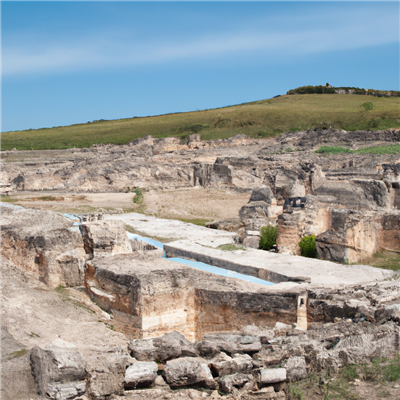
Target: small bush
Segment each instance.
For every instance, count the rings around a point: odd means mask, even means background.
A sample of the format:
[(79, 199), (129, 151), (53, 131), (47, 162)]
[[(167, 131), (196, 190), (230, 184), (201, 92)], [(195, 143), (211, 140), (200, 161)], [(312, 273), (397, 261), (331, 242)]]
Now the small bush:
[(304, 236), (301, 240), (299, 244), (299, 245), (301, 252), (301, 256), (311, 258), (316, 258), (317, 254), (316, 247), (315, 235), (310, 235), (312, 236)]
[(263, 250), (268, 250), (272, 249), (274, 245), (276, 245), (277, 234), (278, 226), (273, 226), (269, 225), (261, 228), (261, 235), (259, 243), (259, 248)]
[(144, 196), (142, 190), (139, 188), (137, 188), (132, 191), (135, 193), (135, 198), (134, 196), (132, 200), (134, 204), (142, 204), (144, 200)]
[(371, 102), (363, 102), (365, 103), (361, 104), (361, 107), (363, 107), (365, 111), (369, 111), (373, 109), (373, 103)]

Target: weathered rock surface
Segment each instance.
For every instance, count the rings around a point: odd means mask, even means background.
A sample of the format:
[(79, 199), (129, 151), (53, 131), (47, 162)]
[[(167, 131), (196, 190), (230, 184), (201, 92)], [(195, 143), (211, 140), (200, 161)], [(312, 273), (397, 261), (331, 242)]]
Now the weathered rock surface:
[(6, 326), (2, 323), (1, 330), (1, 380), (0, 397), (3, 399), (10, 399), (21, 400), (29, 398), (33, 400), (37, 400), (41, 397), (38, 393), (36, 383), (31, 372), (30, 359), (30, 353), (23, 344), (17, 341), (9, 332)]
[(108, 221), (98, 221), (82, 224), (79, 227), (82, 233), (86, 252), (93, 255), (93, 257), (100, 257), (109, 256), (122, 253), (132, 253), (132, 247), (126, 232), (125, 225), (122, 221)]
[[(266, 186), (262, 186), (253, 190), (248, 204), (242, 207), (239, 212), (240, 219), (246, 230), (255, 231), (260, 231), (262, 226), (275, 225), (278, 214), (282, 212), (282, 207), (277, 205), (277, 201), (275, 196), (270, 188)], [(254, 247), (250, 245), (249, 247)]]
[(273, 368), (269, 369), (262, 369), (260, 372), (260, 380), (261, 384), (266, 385), (286, 381), (287, 377), (286, 369), (284, 368)]
[(86, 373), (84, 360), (77, 347), (60, 339), (58, 339), (47, 345), (44, 349), (38, 346), (32, 349), (31, 355), (32, 373), (34, 375), (39, 393), (55, 400), (64, 400), (75, 397), (82, 394), (86, 391)]
[(195, 345), (188, 340), (181, 332), (173, 331), (155, 339), (132, 340), (129, 345), (129, 348), (133, 357), (139, 360), (153, 360), (166, 361), (170, 359), (182, 357), (195, 357), (199, 355)]
[(307, 372), (307, 368), (305, 358), (304, 356), (295, 357), (297, 356), (290, 356), (285, 366), (286, 371), (287, 379), (289, 382), (298, 381), (307, 378), (308, 374)]
[(127, 368), (125, 374), (125, 389), (134, 389), (144, 387), (148, 387), (156, 381), (157, 375), (158, 367), (156, 363), (151, 361), (147, 362), (139, 361)]
[(83, 284), (84, 272), (84, 265), (87, 257), (83, 245), (81, 234), (73, 228), (73, 223), (58, 213), (28, 209), (16, 209), (1, 207), (1, 236), (2, 240), (1, 253), (4, 257), (12, 261), (18, 268), (35, 274), (41, 281), (54, 288), (60, 285), (65, 286), (78, 286)]
[(222, 376), (238, 372), (249, 372), (253, 367), (252, 359), (249, 355), (245, 354), (236, 354), (232, 357), (228, 356), (226, 353), (222, 352), (217, 355), (211, 360), (211, 367), (213, 374), (222, 377)]
[(236, 373), (231, 375), (225, 376), (220, 380), (220, 387), (222, 391), (227, 392), (232, 392), (234, 388), (238, 388), (237, 389), (241, 388), (247, 383), (253, 380), (253, 376), (250, 374)]
[(216, 384), (213, 378), (210, 370), (206, 362), (197, 358), (188, 357), (184, 358), (181, 358), (168, 361), (167, 362), (164, 368), (164, 374), (166, 382), (172, 387), (179, 387), (191, 385), (195, 385), (214, 389), (216, 388)]
[(87, 392), (89, 397), (96, 399), (105, 399), (109, 396), (115, 394), (120, 395), (124, 393), (124, 384), (126, 369), (128, 362), (128, 355), (125, 349), (116, 346), (114, 347), (108, 347), (89, 349), (86, 354), (87, 386)]

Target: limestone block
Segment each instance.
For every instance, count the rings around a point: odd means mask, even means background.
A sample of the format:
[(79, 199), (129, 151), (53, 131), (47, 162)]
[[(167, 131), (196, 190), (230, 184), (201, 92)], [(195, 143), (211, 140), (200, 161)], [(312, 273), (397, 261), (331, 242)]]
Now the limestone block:
[(249, 355), (245, 354), (234, 354), (233, 357), (228, 356), (226, 353), (222, 352), (211, 360), (211, 367), (214, 373), (215, 373), (219, 376), (227, 375), (232, 373), (243, 372), (249, 372), (253, 367), (253, 360)]
[(85, 385), (84, 380), (86, 376), (85, 363), (83, 358), (76, 346), (61, 339), (57, 339), (43, 348), (37, 346), (31, 350), (31, 363), (32, 373), (35, 379), (39, 394), (46, 395), (53, 399), (67, 399), (70, 394), (81, 394), (85, 392)]
[(139, 361), (127, 368), (125, 374), (125, 379), (124, 381), (126, 389), (132, 389), (144, 387), (147, 387), (154, 383), (157, 377), (158, 365), (154, 362), (147, 362)]
[(131, 240), (130, 241), (132, 251), (148, 251), (157, 250), (158, 248), (152, 245), (142, 241), (135, 239)]
[(180, 358), (168, 361), (167, 362), (164, 368), (164, 376), (167, 383), (172, 387), (177, 387), (195, 385), (211, 388), (215, 388), (216, 385), (214, 381), (210, 370), (206, 362), (199, 358), (186, 357), (188, 358)]
[(215, 372), (218, 376), (222, 376), (230, 374), (234, 372), (237, 372), (237, 363), (230, 357), (226, 354), (226, 353), (222, 352), (221, 353), (214, 357), (211, 361), (211, 367), (214, 373)]
[(199, 354), (194, 344), (189, 341), (183, 334), (177, 331), (173, 331), (153, 340), (153, 343), (157, 350), (156, 354), (158, 359), (161, 361), (165, 361), (169, 359), (181, 357), (197, 357)]
[(80, 382), (70, 382), (61, 384), (59, 383), (50, 383), (47, 388), (46, 395), (48, 397), (51, 399), (62, 400), (67, 400), (75, 398), (82, 395), (86, 392), (86, 384), (85, 380)]
[(210, 359), (216, 356), (220, 352), (220, 348), (216, 342), (207, 340), (202, 340), (204, 341), (199, 342), (198, 347), (199, 352), (201, 356)]
[(82, 224), (79, 226), (82, 233), (86, 252), (96, 257), (101, 257), (113, 255), (113, 254), (128, 253), (132, 253), (132, 247), (126, 232), (124, 221), (114, 220), (108, 220), (104, 221), (98, 221)]
[(287, 373), (287, 377), (288, 381), (292, 382), (301, 380), (307, 378), (308, 374), (307, 372), (306, 365), (305, 357), (303, 356), (299, 356), (297, 357), (290, 357), (287, 362), (285, 366)]
[(239, 352), (256, 352), (261, 350), (262, 348), (260, 337), (247, 335), (243, 336), (238, 334), (222, 333), (217, 333), (213, 334), (208, 334), (204, 335), (204, 340), (216, 343), (220, 350), (232, 355)]
[(262, 201), (268, 204), (272, 204), (273, 198), (274, 200), (274, 196), (270, 188), (266, 186), (262, 186), (262, 187), (254, 189), (251, 194), (251, 196), (249, 202), (260, 201)]
[(153, 385), (153, 387), (157, 388), (168, 389), (169, 389), (169, 387), (165, 381), (162, 376), (158, 375)]
[(239, 216), (241, 221), (244, 225), (247, 230), (260, 230), (262, 226), (266, 226), (275, 221), (276, 215), (274, 214), (272, 206), (262, 201), (252, 202), (243, 206), (239, 211)]
[(220, 389), (225, 392), (232, 392), (233, 388), (241, 388), (247, 383), (253, 380), (253, 376), (249, 374), (237, 373), (234, 374), (225, 376), (224, 377), (220, 379)]
[(376, 310), (375, 314), (375, 318), (378, 323), (384, 323), (391, 320), (399, 324), (400, 322), (400, 304), (391, 304), (393, 305), (388, 305), (383, 308)]
[(104, 398), (113, 394), (121, 395), (124, 391), (124, 383), (126, 368), (128, 361), (128, 355), (124, 349), (120, 347), (116, 347), (106, 348), (91, 349), (86, 356), (88, 377), (88, 384), (87, 389), (88, 395), (92, 398)]
[(129, 344), (129, 349), (131, 353), (132, 357), (133, 357), (140, 361), (148, 361), (152, 360), (153, 361), (157, 359), (157, 354), (156, 356), (157, 349), (153, 343), (153, 339), (133, 339)]
[(257, 249), (259, 248), (260, 236), (251, 236), (247, 237), (243, 240), (243, 244), (245, 247)]
[(261, 384), (270, 384), (275, 383), (282, 382), (286, 381), (287, 377), (286, 369), (284, 368), (273, 368), (271, 369), (264, 369), (259, 372), (261, 373), (260, 380)]
[(252, 357), (247, 354), (234, 354), (233, 357), (233, 361), (236, 363), (237, 367), (236, 371), (239, 372), (246, 372), (250, 371), (253, 367), (253, 361)]
[(241, 397), (242, 400), (275, 400), (286, 400), (286, 395), (283, 389), (278, 392), (275, 392), (274, 388), (272, 386), (270, 387), (266, 387), (261, 389), (257, 391), (248, 392), (243, 394)]
[(154, 361), (155, 360), (165, 361), (176, 358), (183, 357), (195, 357), (199, 355), (199, 353), (195, 345), (185, 338), (185, 336), (179, 332), (174, 331), (157, 338), (138, 340), (132, 340), (129, 345), (132, 356), (141, 361), (150, 360)]

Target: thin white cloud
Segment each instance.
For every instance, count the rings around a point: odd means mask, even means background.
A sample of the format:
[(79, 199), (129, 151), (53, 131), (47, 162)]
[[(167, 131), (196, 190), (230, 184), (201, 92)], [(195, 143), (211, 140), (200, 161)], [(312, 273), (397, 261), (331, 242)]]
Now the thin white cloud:
[(380, 29), (374, 28), (359, 15), (357, 20), (348, 17), (327, 29), (309, 29), (302, 32), (268, 32), (262, 31), (209, 34), (187, 39), (144, 42), (136, 42), (129, 38), (123, 39), (119, 36), (108, 34), (99, 35), (83, 38), (67, 43), (60, 42), (51, 44), (36, 44), (23, 45), (3, 46), (3, 59), (2, 72), (5, 76), (29, 74), (70, 72), (112, 67), (151, 65), (173, 62), (220, 60), (224, 60), (228, 57), (234, 58), (249, 57), (275, 59), (290, 56), (313, 54), (323, 52), (354, 49), (397, 42), (396, 28), (398, 32), (398, 16), (392, 16), (388, 21), (387, 16), (375, 16), (375, 25)]

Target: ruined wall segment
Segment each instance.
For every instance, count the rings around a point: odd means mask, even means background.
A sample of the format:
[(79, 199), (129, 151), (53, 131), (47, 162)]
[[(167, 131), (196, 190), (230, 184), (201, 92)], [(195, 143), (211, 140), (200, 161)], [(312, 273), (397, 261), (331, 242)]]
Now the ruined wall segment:
[(294, 290), (285, 292), (275, 293), (249, 293), (225, 291), (215, 291), (200, 289), (196, 289), (196, 306), (197, 314), (196, 339), (201, 340), (208, 332), (237, 331), (248, 325), (261, 326), (266, 329), (270, 329), (274, 327), (277, 321), (291, 325), (297, 323), (297, 319), (298, 300), (299, 292)]
[(297, 322), (297, 304), (298, 290), (284, 290), (273, 294), (268, 288), (235, 279), (226, 278), (208, 273), (161, 258), (149, 261), (146, 254), (142, 254), (118, 255), (111, 258), (92, 259), (87, 265), (85, 277), (85, 284), (88, 292), (96, 302), (113, 313), (115, 328), (131, 338), (141, 338), (154, 337), (175, 330), (180, 332), (192, 340), (201, 338), (207, 333), (222, 330), (240, 329), (244, 326), (253, 324), (273, 327), (278, 320), (292, 324)]

